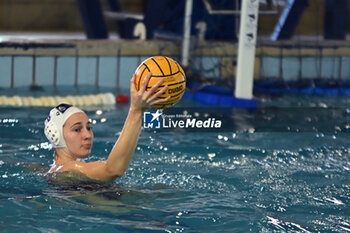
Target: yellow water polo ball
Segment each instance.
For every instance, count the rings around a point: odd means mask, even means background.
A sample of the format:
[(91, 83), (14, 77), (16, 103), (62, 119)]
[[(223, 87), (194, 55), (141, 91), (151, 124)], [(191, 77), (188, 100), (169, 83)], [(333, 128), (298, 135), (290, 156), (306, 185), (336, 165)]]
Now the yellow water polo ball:
[(150, 89), (154, 85), (163, 78), (164, 81), (160, 87), (155, 91), (159, 90), (167, 84), (168, 88), (165, 93), (157, 97), (162, 99), (170, 96), (169, 100), (163, 103), (153, 105), (152, 107), (160, 109), (169, 107), (173, 105), (179, 101), (182, 97), (184, 93), (186, 86), (186, 77), (184, 72), (181, 66), (177, 62), (170, 58), (165, 56), (155, 56), (147, 59), (141, 63), (138, 67), (135, 72), (136, 76), (135, 84), (138, 91), (141, 87), (142, 83), (147, 74), (151, 72), (152, 75), (147, 86), (146, 90)]

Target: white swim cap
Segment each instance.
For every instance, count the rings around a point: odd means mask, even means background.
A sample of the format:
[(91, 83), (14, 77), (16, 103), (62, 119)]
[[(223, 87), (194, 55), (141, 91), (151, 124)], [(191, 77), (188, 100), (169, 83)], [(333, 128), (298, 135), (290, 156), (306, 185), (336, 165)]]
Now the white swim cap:
[(45, 126), (44, 131), (45, 135), (49, 141), (50, 141), (54, 148), (59, 148), (66, 147), (66, 145), (63, 134), (63, 128), (64, 124), (69, 117), (74, 113), (83, 112), (82, 110), (78, 108), (68, 104), (60, 104), (54, 108), (50, 111), (49, 115), (45, 121)]

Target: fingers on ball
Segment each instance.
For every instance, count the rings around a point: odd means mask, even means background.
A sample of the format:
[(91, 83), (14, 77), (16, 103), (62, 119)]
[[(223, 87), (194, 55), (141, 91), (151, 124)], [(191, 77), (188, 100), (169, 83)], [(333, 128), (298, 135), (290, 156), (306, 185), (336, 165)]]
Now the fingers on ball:
[[(157, 98), (161, 95), (165, 93), (168, 87), (166, 84), (164, 87), (156, 92), (152, 92), (153, 94), (154, 95), (150, 96), (149, 101), (150, 102)], [(169, 99), (171, 97), (169, 96), (164, 99)], [(159, 99), (162, 100), (163, 100), (163, 99)]]
[(152, 105), (166, 102), (167, 101), (170, 99), (170, 96), (167, 97), (163, 99), (157, 99), (152, 102)]
[(154, 85), (147, 91), (146, 98), (147, 98), (156, 93), (157, 93), (162, 90), (162, 89), (158, 91), (156, 91), (159, 87), (164, 81), (165, 80), (161, 80), (159, 81)]
[(151, 87), (149, 91), (153, 93), (164, 81), (162, 78), (161, 80), (157, 82), (154, 86)]
[(143, 80), (142, 83), (140, 90), (143, 92), (146, 90), (148, 84), (151, 77), (151, 72), (149, 72)]
[(136, 83), (135, 85), (136, 74), (134, 74), (131, 79), (130, 82), (130, 87), (132, 91), (136, 90)]

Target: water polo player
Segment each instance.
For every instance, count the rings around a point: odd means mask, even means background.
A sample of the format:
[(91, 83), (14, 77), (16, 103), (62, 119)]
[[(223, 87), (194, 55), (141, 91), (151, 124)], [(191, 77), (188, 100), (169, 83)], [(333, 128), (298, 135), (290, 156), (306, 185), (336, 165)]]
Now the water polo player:
[(85, 175), (91, 179), (108, 182), (122, 176), (126, 171), (131, 160), (136, 147), (141, 128), (143, 112), (152, 105), (159, 103), (165, 102), (170, 98), (158, 99), (156, 98), (167, 90), (167, 85), (155, 93), (153, 92), (163, 83), (163, 79), (147, 91), (145, 91), (151, 75), (150, 72), (138, 92), (135, 87), (135, 74), (131, 80), (130, 91), (131, 101), (128, 115), (123, 127), (122, 132), (110, 153), (106, 161), (83, 162), (79, 159), (85, 158), (90, 154), (93, 142), (93, 134), (91, 124), (86, 114), (78, 108), (67, 104), (61, 104), (51, 110), (49, 115), (45, 122), (45, 135), (55, 148), (54, 163), (48, 173), (65, 172), (77, 172)]

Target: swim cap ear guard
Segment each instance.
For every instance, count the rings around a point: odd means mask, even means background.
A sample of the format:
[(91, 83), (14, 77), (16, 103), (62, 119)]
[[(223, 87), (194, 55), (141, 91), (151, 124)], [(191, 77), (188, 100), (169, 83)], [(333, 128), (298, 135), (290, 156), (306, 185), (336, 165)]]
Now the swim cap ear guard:
[(67, 104), (60, 104), (54, 108), (50, 111), (49, 115), (45, 121), (45, 126), (44, 131), (45, 135), (50, 142), (53, 146), (55, 148), (59, 148), (66, 147), (66, 143), (64, 139), (63, 132), (63, 127), (65, 122), (72, 114), (80, 112), (84, 112), (81, 110), (71, 105)]

